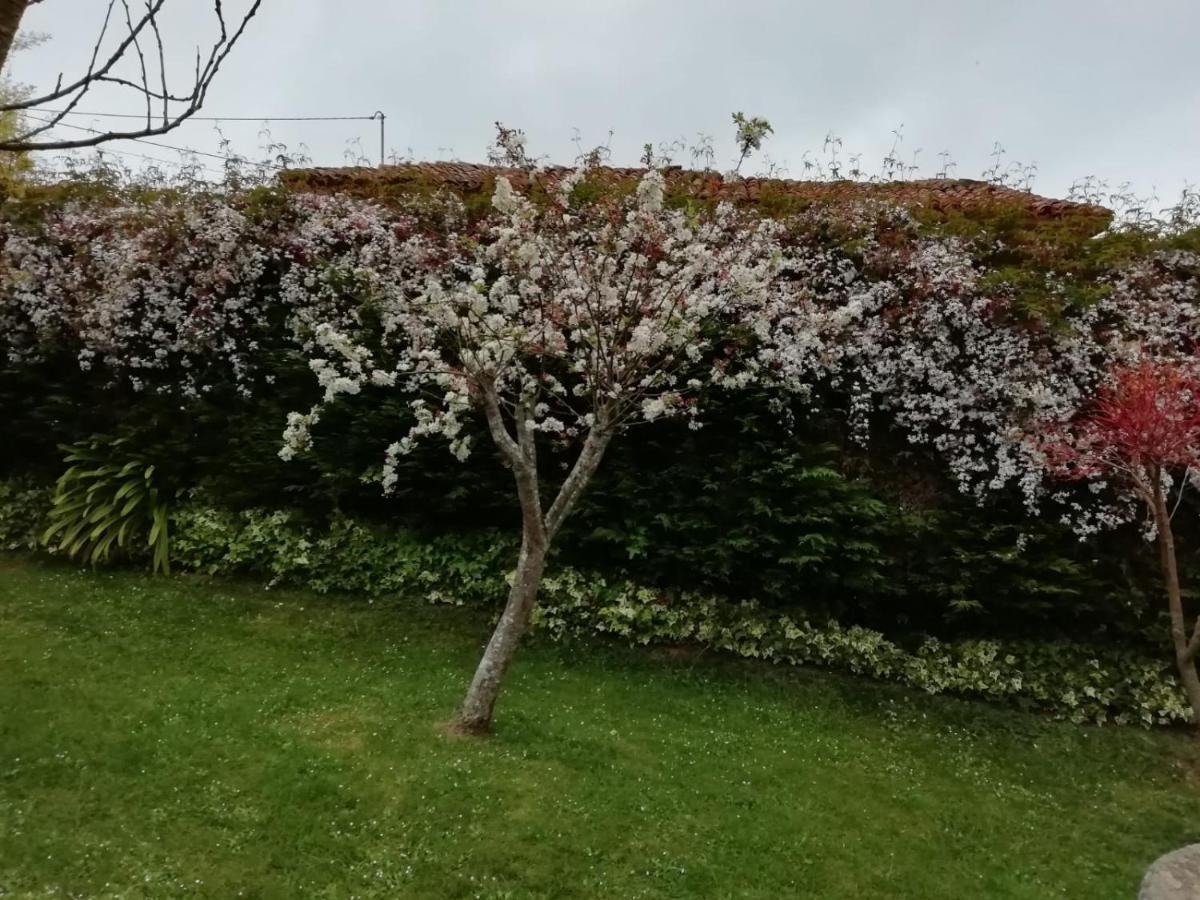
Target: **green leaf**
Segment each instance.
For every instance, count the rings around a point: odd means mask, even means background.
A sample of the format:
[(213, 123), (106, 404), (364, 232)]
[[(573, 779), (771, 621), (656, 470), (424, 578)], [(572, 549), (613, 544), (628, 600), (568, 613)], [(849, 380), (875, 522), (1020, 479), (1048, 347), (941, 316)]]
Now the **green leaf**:
[(88, 522), (93, 524), (108, 516), (112, 515), (115, 511), (115, 506), (112, 502), (108, 503), (99, 504), (90, 510), (90, 514), (85, 518)]
[(154, 525), (151, 532), (156, 534), (158, 539), (156, 543), (152, 541), (155, 547), (152, 570), (166, 575), (170, 575), (169, 558), (168, 509), (166, 504), (160, 504), (154, 508)]
[(122, 508), (120, 514), (123, 517), (128, 517), (137, 506), (143, 502), (145, 498), (143, 494), (138, 494), (128, 500)]
[(111, 533), (102, 540), (96, 543), (91, 552), (90, 557), (90, 562), (94, 565), (101, 560), (107, 561), (110, 549), (116, 537), (116, 533)]
[(120, 520), (114, 516), (103, 521), (94, 527), (91, 531), (90, 536), (90, 540), (94, 541), (100, 538), (100, 536), (110, 529)]
[(59, 545), (59, 550), (66, 550), (77, 538), (87, 525), (86, 520), (76, 520), (67, 531), (63, 535)]
[(136, 480), (129, 480), (119, 488), (114, 496), (114, 501), (119, 501), (128, 495), (132, 491), (141, 487), (141, 483)]

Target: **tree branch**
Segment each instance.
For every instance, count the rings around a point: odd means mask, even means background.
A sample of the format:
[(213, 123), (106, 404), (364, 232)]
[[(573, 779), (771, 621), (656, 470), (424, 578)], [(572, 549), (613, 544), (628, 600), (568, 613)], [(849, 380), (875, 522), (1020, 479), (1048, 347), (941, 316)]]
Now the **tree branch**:
[[(144, 138), (164, 134), (177, 127), (201, 109), (211, 85), (226, 58), (242, 37), (248, 24), (258, 13), (262, 0), (253, 0), (234, 31), (229, 32), (220, 0), (214, 0), (214, 14), (219, 24), (219, 37), (214, 40), (205, 59), (197, 49), (195, 76), (186, 91), (170, 91), (165, 67), (165, 50), (158, 19), (166, 0), (145, 0), (145, 10), (136, 19), (130, 10), (128, 0), (121, 0), (127, 32), (108, 56), (101, 63), (100, 54), (107, 35), (117, 0), (109, 0), (104, 20), (84, 73), (69, 83), (63, 84), (61, 74), (55, 88), (40, 95), (0, 105), (0, 112), (36, 112), (49, 103), (62, 103), (63, 108), (54, 112), (9, 140), (0, 142), (0, 151), (16, 152), (77, 149), (93, 147), (116, 140)], [(145, 100), (146, 126), (137, 130), (96, 132), (93, 136), (71, 139), (38, 139), (63, 121), (94, 86), (106, 84), (122, 87)], [(149, 33), (154, 41), (159, 71), (153, 80), (141, 43), (142, 33)], [(114, 70), (126, 58), (133, 59), (138, 69), (138, 81), (123, 77)], [(0, 45), (3, 45), (6, 6), (20, 0), (0, 0)], [(156, 116), (153, 110), (156, 101), (161, 106)]]
[(1185, 649), (1185, 659), (1190, 661), (1195, 660), (1200, 651), (1200, 617), (1198, 617), (1191, 636)]
[(494, 442), (509, 462), (515, 466), (525, 462), (521, 447), (509, 432), (504, 420), (495, 386), (492, 382), (480, 386), (483, 397), (487, 422)]
[(582, 492), (599, 466), (613, 433), (606, 416), (598, 419), (589, 432), (579, 455), (546, 516), (546, 527), (551, 538), (558, 531), (569, 515)]

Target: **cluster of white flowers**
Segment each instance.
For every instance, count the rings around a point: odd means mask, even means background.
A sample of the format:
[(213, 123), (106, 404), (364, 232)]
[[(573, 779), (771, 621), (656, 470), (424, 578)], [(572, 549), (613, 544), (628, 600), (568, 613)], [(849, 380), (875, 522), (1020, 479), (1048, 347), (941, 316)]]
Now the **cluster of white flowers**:
[(278, 293), (287, 310), (294, 338), (310, 349), (321, 327), (352, 334), (361, 327), (364, 314), (376, 310), (404, 291), (409, 282), (423, 272), (428, 243), (417, 236), (417, 222), (412, 216), (390, 212), (371, 202), (339, 196), (299, 195), (293, 201), (295, 224), (280, 241), (282, 269)]
[(1091, 307), (1081, 312), (1081, 324), (1102, 338), (1114, 357), (1128, 362), (1140, 355), (1163, 359), (1182, 354), (1194, 354), (1200, 339), (1200, 254), (1181, 251), (1164, 251), (1155, 253), (1122, 269), (1109, 279), (1108, 292)]
[(84, 370), (98, 363), (126, 374), (134, 385), (167, 382), (159, 373), (170, 372), (171, 388), (194, 392), (205, 388), (200, 372), (207, 360), (219, 355), (229, 361), (232, 379), (242, 386), (257, 344), (237, 337), (254, 333), (268, 311), (259, 289), (270, 255), (254, 223), (235, 207), (218, 199), (190, 198), (187, 203), (162, 199), (142, 204), (72, 203), (52, 215), (33, 233), (6, 225), (0, 233), (0, 328), (4, 333), (4, 351), (12, 361), (36, 359), (46, 347), (64, 342), (73, 347)]
[(283, 433), (283, 445), (279, 452), (279, 457), (285, 461), (289, 461), (312, 448), (311, 426), (319, 422), (319, 410), (315, 408), (307, 414), (292, 412), (288, 414), (286, 427)]
[[(804, 299), (793, 318), (779, 317), (778, 326), (790, 330), (791, 343), (778, 339), (779, 366), (801, 385), (825, 382), (845, 399), (852, 435), (866, 442), (873, 413), (882, 413), (888, 427), (898, 428), (910, 442), (937, 450), (962, 490), (980, 498), (990, 492), (1016, 487), (1034, 512), (1046, 493), (1045, 469), (1035, 430), (1044, 423), (1069, 419), (1085, 404), (1116, 362), (1144, 352), (1163, 357), (1194, 354), (1200, 338), (1200, 258), (1191, 253), (1158, 254), (1114, 277), (1109, 291), (1091, 305), (1065, 304), (1062, 320), (1052, 325), (1024, 319), (1016, 309), (1011, 289), (985, 282), (968, 246), (954, 240), (912, 236), (909, 240), (881, 242), (868, 233), (860, 243), (862, 260), (854, 263), (841, 251), (819, 246), (792, 254), (797, 290)], [(1057, 494), (1070, 510), (1065, 518), (1083, 535), (1128, 519), (1133, 508), (1121, 500), (1083, 503), (1077, 496)], [(1051, 277), (1045, 289), (1051, 295), (1061, 288)]]
[(452, 240), (441, 265), (429, 269), (420, 283), (399, 289), (385, 308), (385, 327), (398, 374), (410, 389), (429, 388), (440, 399), (435, 412), (421, 399), (414, 402), (418, 425), (391, 453), (404, 452), (415, 438), (440, 433), (461, 457), (470, 449), (460, 438), (462, 414), (494, 392), (505, 415), (528, 421), (531, 428), (568, 440), (601, 425), (612, 430), (635, 421), (696, 414), (702, 386), (746, 382), (762, 370), (755, 352), (735, 353), (731, 334), (778, 308), (782, 258), (778, 223), (748, 218), (726, 205), (702, 219), (664, 208), (664, 182), (659, 172), (649, 171), (631, 197), (614, 203), (572, 204), (571, 189), (587, 175), (581, 171), (567, 175), (549, 203), (540, 208), (499, 177), (492, 199), (496, 213), (477, 234)]
[(944, 457), (961, 488), (979, 494), (1017, 482), (1028, 490), (1034, 489), (1020, 423), (1071, 410), (1094, 370), (1080, 333), (1054, 334), (1008, 323), (1003, 299), (983, 290), (967, 249), (952, 241), (918, 240), (902, 251), (876, 246), (866, 267), (886, 272), (886, 280), (876, 280), (865, 272), (841, 272), (842, 291), (823, 290), (814, 333), (821, 335), (826, 357), (837, 357), (832, 382), (850, 396), (851, 428), (860, 439), (866, 439), (869, 412), (882, 409), (913, 443), (931, 446)]
[[(33, 225), (0, 224), (0, 351), (13, 363), (35, 362), (49, 350), (70, 349), (84, 370), (100, 367), (136, 387), (194, 395), (231, 381), (243, 395), (252, 392), (267, 344), (319, 351), (337, 350), (317, 339), (323, 327), (331, 333), (358, 331), (366, 312), (408, 280), (421, 262), (422, 242), (413, 237), (414, 219), (368, 203), (339, 197), (299, 195), (259, 216), (246, 211), (246, 197), (214, 194), (191, 194), (146, 200), (72, 202)], [(316, 358), (312, 363), (327, 390), (337, 393), (349, 384)]]

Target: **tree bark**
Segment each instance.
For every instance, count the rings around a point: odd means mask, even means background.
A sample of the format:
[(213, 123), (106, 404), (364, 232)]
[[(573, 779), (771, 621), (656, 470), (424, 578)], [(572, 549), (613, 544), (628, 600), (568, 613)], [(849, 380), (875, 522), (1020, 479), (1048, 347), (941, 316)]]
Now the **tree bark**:
[(515, 412), (515, 439), (505, 421), (494, 385), (485, 384), (481, 386), (489, 428), (495, 443), (512, 468), (522, 512), (522, 544), (512, 586), (502, 615), (485, 649), (452, 730), (462, 734), (479, 736), (490, 733), (495, 707), (505, 675), (530, 624), (550, 544), (598, 467), (612, 436), (607, 417), (601, 414), (596, 426), (589, 432), (579, 456), (563, 484), (549, 511), (544, 513), (541, 504), (533, 418), (528, 404), (522, 403)]
[(26, 9), (29, 4), (29, 0), (0, 0), (0, 69), (4, 68), (14, 40)]
[(465, 734), (482, 735), (490, 732), (495, 706), (505, 674), (530, 623), (545, 562), (546, 544), (525, 531), (519, 559), (514, 579), (505, 608), (481, 658), (461, 709), (456, 726), (457, 730)]
[(1171, 519), (1161, 485), (1161, 480), (1155, 472), (1152, 501), (1160, 554), (1160, 560), (1168, 597), (1172, 641), (1181, 682), (1192, 710), (1192, 726), (1200, 730), (1200, 676), (1197, 672), (1195, 643), (1189, 639), (1183, 608)]

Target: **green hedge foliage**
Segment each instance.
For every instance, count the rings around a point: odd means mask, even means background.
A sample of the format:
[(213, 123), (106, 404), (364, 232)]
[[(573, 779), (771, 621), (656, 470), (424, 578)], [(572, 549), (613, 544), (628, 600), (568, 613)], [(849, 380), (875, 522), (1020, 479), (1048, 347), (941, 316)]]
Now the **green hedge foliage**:
[[(772, 607), (897, 633), (916, 629), (948, 638), (1050, 635), (1151, 644), (1166, 633), (1153, 555), (1133, 530), (1082, 541), (1054, 521), (1030, 519), (1017, 502), (999, 498), (982, 508), (950, 487), (936, 459), (878, 439), (867, 452), (853, 450), (833, 424), (803, 419), (788, 427), (762, 397), (712, 409), (699, 433), (677, 422), (629, 432), (616, 442), (557, 545), (564, 563), (664, 590), (690, 590), (737, 600), (753, 597)], [(270, 358), (273, 389), (249, 399), (222, 391), (180, 404), (165, 397), (78, 378), (67, 364), (47, 363), (37, 370), (0, 366), (0, 402), (10, 411), (8, 439), (0, 449), (0, 477), (27, 476), (50, 482), (63, 471), (58, 444), (87, 441), (100, 432), (124, 441), (129, 453), (154, 464), (169, 484), (200, 489), (223, 507), (293, 509), (313, 517), (342, 512), (361, 520), (429, 532), (518, 527), (510, 474), (485, 452), (464, 466), (433, 442), (402, 458), (399, 487), (394, 497), (384, 498), (376, 480), (384, 447), (406, 430), (408, 411), (395, 393), (369, 388), (324, 415), (310, 456), (284, 464), (277, 457), (285, 414), (311, 400), (311, 374), (301, 360), (280, 352)], [(1187, 572), (1197, 547), (1183, 511), (1180, 544)], [(16, 401), (37, 380), (46, 400), (36, 405)]]
[(40, 546), (40, 532), (45, 527), (53, 501), (54, 491), (52, 487), (34, 481), (22, 480), (0, 481), (0, 549), (12, 551), (32, 551)]

